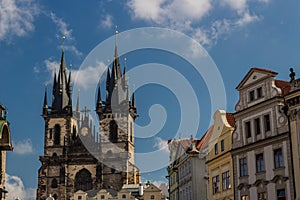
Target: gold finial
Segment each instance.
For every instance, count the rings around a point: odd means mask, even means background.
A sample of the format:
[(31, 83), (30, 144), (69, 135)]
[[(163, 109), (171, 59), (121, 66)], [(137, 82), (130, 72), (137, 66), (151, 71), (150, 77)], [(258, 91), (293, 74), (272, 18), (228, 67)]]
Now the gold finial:
[(64, 36), (63, 34), (61, 40), (62, 38), (62, 49), (64, 52), (64, 42), (66, 38), (65, 34)]

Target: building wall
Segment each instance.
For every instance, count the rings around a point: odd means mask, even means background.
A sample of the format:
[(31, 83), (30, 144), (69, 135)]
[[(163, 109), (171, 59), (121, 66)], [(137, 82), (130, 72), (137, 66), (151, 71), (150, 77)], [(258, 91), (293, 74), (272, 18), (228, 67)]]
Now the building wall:
[(300, 111), (299, 113), (300, 107), (300, 92), (299, 90), (300, 86), (296, 87), (293, 87), (296, 85), (292, 83), (291, 86), (292, 84), (292, 90), (289, 94), (285, 96), (285, 100), (289, 109), (290, 128), (292, 145), (293, 157), (294, 173), (294, 177), (296, 193), (296, 200), (300, 200), (300, 179), (296, 177), (300, 177), (300, 125)]
[[(238, 89), (240, 98), (236, 107), (237, 112), (235, 113), (236, 127), (232, 137), (233, 147), (232, 153), (233, 157), (234, 171), (235, 199), (240, 199), (244, 195), (248, 195), (250, 199), (258, 199), (258, 193), (265, 192), (268, 199), (277, 199), (277, 190), (281, 189), (285, 189), (286, 199), (294, 199), (293, 192), (294, 191), (292, 182), (293, 176), (291, 168), (291, 151), (289, 146), (288, 121), (282, 110), (284, 104), (284, 100), (282, 96), (283, 92), (282, 88), (276, 86), (276, 82), (275, 77), (278, 73), (268, 70), (252, 68), (245, 77), (237, 88)], [(283, 167), (275, 169), (274, 164), (274, 150), (282, 148)], [(247, 162), (247, 175), (241, 177), (240, 170), (240, 159), (245, 158)], [(264, 166), (262, 172), (257, 172), (257, 155), (262, 153)], [(260, 131), (256, 134), (256, 124), (258, 120), (260, 127)], [(265, 115), (269, 116), (269, 123), (266, 122)], [(254, 98), (251, 99), (251, 91), (254, 91)], [(270, 126), (270, 130), (266, 129), (268, 123)], [(257, 91), (261, 88), (261, 94)], [(249, 129), (246, 126), (250, 123)], [(248, 133), (250, 128), (251, 135)]]
[[(208, 155), (208, 159), (207, 163), (208, 169), (209, 184), (208, 188), (210, 200), (219, 199), (234, 199), (234, 193), (233, 168), (232, 159), (230, 151), (232, 147), (232, 133), (234, 128), (229, 125), (226, 118), (226, 111), (217, 110), (214, 115), (214, 127), (213, 134), (212, 138), (214, 138), (214, 142), (212, 142), (210, 146), (211, 146), (210, 151)], [(222, 183), (223, 185), (222, 174), (229, 171), (230, 177), (230, 187), (223, 190)], [(214, 194), (213, 189), (213, 177), (217, 177), (215, 176), (219, 176), (220, 180), (219, 185), (219, 189), (220, 191)], [(221, 150), (221, 141), (224, 141), (224, 151)], [(216, 143), (218, 147), (218, 152), (216, 155), (215, 148)]]

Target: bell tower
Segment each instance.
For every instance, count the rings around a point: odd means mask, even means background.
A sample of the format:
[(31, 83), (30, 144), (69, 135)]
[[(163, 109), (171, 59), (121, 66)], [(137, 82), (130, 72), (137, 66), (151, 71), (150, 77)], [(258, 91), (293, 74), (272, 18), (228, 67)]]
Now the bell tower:
[[(128, 84), (128, 79), (126, 73), (126, 58), (124, 61), (124, 69), (121, 73), (120, 60), (118, 52), (117, 44), (115, 44), (114, 59), (112, 63), (111, 72), (109, 68), (107, 69), (106, 84), (106, 93), (105, 100), (102, 101), (100, 85), (98, 88), (97, 93), (96, 112), (99, 119), (101, 146), (102, 158), (105, 163), (110, 163), (107, 167), (112, 169), (106, 171), (108, 172), (103, 175), (104, 186), (109, 184), (113, 185), (118, 182), (120, 188), (122, 184), (139, 183), (139, 171), (134, 164), (134, 153), (135, 149), (134, 144), (134, 122), (137, 116), (137, 112), (134, 93), (132, 97), (131, 101)], [(118, 176), (114, 175), (117, 173), (121, 174)], [(117, 31), (116, 36), (117, 38)]]

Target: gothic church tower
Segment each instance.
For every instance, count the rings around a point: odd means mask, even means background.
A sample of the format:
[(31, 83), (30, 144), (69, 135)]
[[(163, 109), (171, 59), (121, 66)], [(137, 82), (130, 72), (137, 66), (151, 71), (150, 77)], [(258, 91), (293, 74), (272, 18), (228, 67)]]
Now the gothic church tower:
[[(125, 66), (122, 76), (120, 68), (120, 61), (116, 47), (115, 54), (115, 58), (112, 67), (112, 74), (108, 70), (106, 87), (107, 91), (106, 100), (102, 102), (101, 97), (100, 87), (98, 88), (97, 93), (96, 112), (99, 116), (100, 134), (100, 140), (98, 140), (90, 120), (86, 111), (82, 116), (80, 112), (79, 97), (77, 101), (76, 111), (72, 108), (72, 82), (71, 71), (68, 74), (63, 50), (62, 52), (59, 70), (58, 74), (55, 73), (53, 82), (52, 95), (52, 102), (51, 106), (48, 105), (47, 96), (47, 91), (45, 91), (44, 101), (42, 113), (45, 123), (44, 146), (44, 155), (40, 156), (41, 166), (38, 172), (38, 179), (37, 200), (44, 200), (51, 194), (55, 199), (64, 200), (73, 199), (74, 193), (79, 190), (85, 191), (105, 189), (109, 188), (116, 190), (120, 190), (123, 184), (134, 184), (139, 183), (139, 170), (134, 164), (134, 132), (133, 125), (136, 114), (134, 94), (130, 102)], [(94, 147), (92, 154), (84, 145), (86, 140)]]

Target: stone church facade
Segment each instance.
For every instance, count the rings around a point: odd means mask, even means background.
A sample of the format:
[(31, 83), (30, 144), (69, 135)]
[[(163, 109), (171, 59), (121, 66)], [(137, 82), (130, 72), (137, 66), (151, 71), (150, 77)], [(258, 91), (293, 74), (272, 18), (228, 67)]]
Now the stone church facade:
[(106, 97), (104, 102), (101, 97), (100, 85), (98, 86), (97, 93), (96, 112), (99, 120), (100, 134), (96, 135), (87, 113), (81, 114), (80, 111), (79, 99), (78, 97), (76, 109), (73, 110), (72, 103), (72, 81), (71, 72), (67, 73), (64, 51), (62, 53), (58, 75), (55, 74), (53, 84), (52, 95), (53, 97), (51, 107), (47, 101), (47, 93), (45, 90), (44, 102), (42, 116), (45, 122), (44, 147), (44, 155), (40, 156), (41, 166), (38, 172), (38, 179), (37, 200), (44, 200), (51, 194), (55, 199), (64, 200), (72, 199), (76, 191), (87, 191), (99, 189), (111, 189), (119, 191), (124, 184), (136, 184), (140, 182), (140, 175), (139, 170), (134, 164), (134, 121), (137, 116), (134, 93), (130, 101), (130, 98), (125, 65), (123, 73), (121, 73), (120, 62), (116, 45), (115, 49), (114, 60), (112, 64), (112, 72), (108, 69), (107, 73), (106, 88)]

